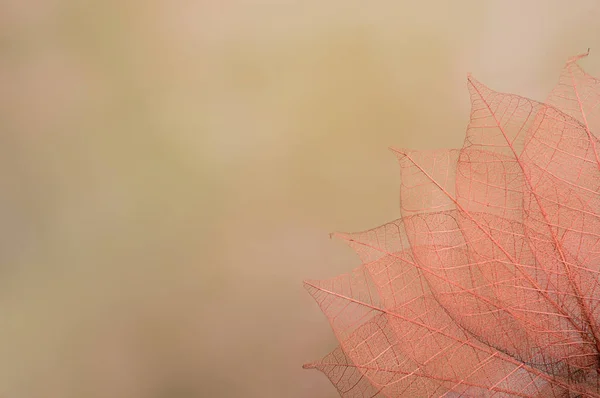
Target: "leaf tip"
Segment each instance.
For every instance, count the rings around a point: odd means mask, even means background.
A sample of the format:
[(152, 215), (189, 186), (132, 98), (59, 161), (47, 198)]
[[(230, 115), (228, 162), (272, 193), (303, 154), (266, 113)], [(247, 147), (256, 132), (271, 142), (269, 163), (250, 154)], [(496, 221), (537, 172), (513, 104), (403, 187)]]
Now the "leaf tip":
[(312, 287), (313, 289), (316, 286), (317, 282), (316, 280), (315, 280), (308, 279), (303, 281), (303, 286), (308, 289)]
[(393, 152), (399, 160), (401, 160), (405, 157), (407, 156), (407, 151), (403, 149), (393, 147), (389, 147), (389, 150)]
[(330, 239), (337, 239), (346, 240), (344, 241), (353, 240), (350, 238), (350, 234), (342, 232), (334, 232), (330, 233)]
[(589, 56), (591, 48), (589, 47), (588, 47), (586, 52), (584, 53), (579, 54), (572, 57), (567, 60), (567, 64), (574, 63), (581, 59), (586, 57)]
[(469, 86), (474, 86), (481, 85), (481, 84), (470, 72), (468, 73), (467, 74), (467, 82)]

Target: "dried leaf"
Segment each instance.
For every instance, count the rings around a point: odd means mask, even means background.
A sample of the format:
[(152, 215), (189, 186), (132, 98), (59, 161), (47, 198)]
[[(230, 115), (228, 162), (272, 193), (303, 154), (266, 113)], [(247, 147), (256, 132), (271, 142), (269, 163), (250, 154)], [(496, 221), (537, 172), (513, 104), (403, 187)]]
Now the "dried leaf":
[(321, 360), (304, 366), (323, 371), (344, 397), (600, 397), (600, 282), (600, 166), (598, 134), (600, 127), (600, 82), (585, 73), (576, 62), (586, 54), (568, 60), (557, 85), (545, 104), (512, 94), (497, 93), (469, 76), (468, 85), (473, 106), (464, 145), (460, 150), (412, 151), (394, 149), (401, 167), (401, 219), (361, 233), (335, 235), (349, 243), (364, 264), (349, 274), (323, 281), (306, 281), (305, 286), (327, 316), (341, 345)]

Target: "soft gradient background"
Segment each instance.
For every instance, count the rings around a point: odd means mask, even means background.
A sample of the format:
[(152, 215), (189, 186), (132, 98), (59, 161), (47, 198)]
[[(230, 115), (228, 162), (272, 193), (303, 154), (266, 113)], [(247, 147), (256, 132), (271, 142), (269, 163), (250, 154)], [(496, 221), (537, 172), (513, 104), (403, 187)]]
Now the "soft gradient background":
[(460, 145), (468, 117), (467, 71), (496, 90), (516, 92), (542, 100), (552, 87), (566, 58), (592, 47), (591, 57), (583, 63), (591, 73), (600, 74), (600, 4), (595, 0), (384, 1), (324, 0), (187, 0), (116, 1), (0, 0), (0, 396), (8, 398), (49, 398), (336, 397), (336, 392), (319, 372), (302, 371), (301, 365), (326, 353), (336, 345), (327, 322), (301, 285), (302, 279), (331, 277), (359, 264), (349, 249), (326, 235), (333, 230), (358, 231), (398, 217), (398, 167), (387, 146), (428, 148)]

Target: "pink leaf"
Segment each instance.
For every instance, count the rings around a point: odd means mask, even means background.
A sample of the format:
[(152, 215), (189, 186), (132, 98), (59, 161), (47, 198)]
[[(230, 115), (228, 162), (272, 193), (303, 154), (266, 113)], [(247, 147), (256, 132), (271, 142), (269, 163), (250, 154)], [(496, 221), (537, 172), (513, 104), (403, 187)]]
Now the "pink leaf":
[(546, 104), (515, 95), (498, 93), (469, 77), (472, 109), (464, 146), (457, 150), (418, 151), (396, 150), (401, 168), (401, 219), (357, 234), (335, 234), (354, 248), (364, 264), (351, 273), (324, 281), (308, 281), (304, 284), (329, 319), (341, 346), (321, 360), (304, 366), (324, 371), (343, 397), (456, 397), (460, 396), (553, 397), (600, 397), (600, 297), (598, 277), (600, 269), (600, 168), (597, 132), (600, 127), (600, 84), (577, 65), (578, 56), (569, 61)]

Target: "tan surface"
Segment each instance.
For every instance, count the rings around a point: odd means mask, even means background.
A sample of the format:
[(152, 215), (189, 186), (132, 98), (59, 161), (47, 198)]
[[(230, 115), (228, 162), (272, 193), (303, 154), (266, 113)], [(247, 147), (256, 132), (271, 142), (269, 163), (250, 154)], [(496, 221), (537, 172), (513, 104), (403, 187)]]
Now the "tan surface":
[(388, 146), (423, 148), (460, 145), (468, 115), (468, 95), (465, 84), (467, 71), (493, 88), (542, 99), (552, 86), (566, 57), (593, 47), (586, 69), (600, 75), (600, 8), (596, 0), (415, 2), (302, 1), (108, 1), (0, 0), (0, 260), (0, 391), (7, 397), (73, 398), (262, 397), (335, 397), (336, 393), (321, 374), (301, 370), (302, 363), (326, 353), (335, 343), (324, 317), (302, 288), (302, 279), (328, 277), (351, 269), (358, 262), (347, 247), (326, 237), (331, 230), (363, 230), (397, 217), (398, 172)]

